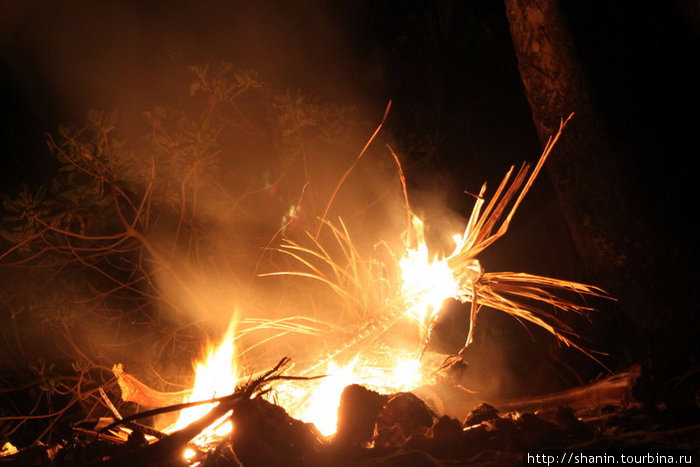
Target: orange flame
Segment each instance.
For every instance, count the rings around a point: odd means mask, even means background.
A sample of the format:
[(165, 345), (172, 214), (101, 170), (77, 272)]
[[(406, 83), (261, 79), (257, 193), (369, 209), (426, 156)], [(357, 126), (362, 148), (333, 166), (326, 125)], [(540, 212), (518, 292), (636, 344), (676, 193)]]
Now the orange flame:
[[(416, 239), (416, 246), (405, 251), (399, 262), (402, 284), (402, 293), (407, 313), (421, 323), (427, 324), (440, 309), (444, 301), (449, 298), (458, 296), (460, 292), (460, 285), (448, 263), (448, 258), (441, 258), (437, 255), (430, 256), (424, 236), (424, 224), (415, 214), (412, 218), (413, 233)], [(462, 240), (462, 236), (456, 235), (453, 238), (455, 242), (456, 251), (458, 251)]]
[[(234, 392), (237, 379), (237, 366), (234, 334), (235, 330), (235, 320), (232, 319), (225, 333), (217, 344), (208, 343), (205, 358), (195, 366), (195, 381), (192, 392), (183, 402), (203, 401), (214, 398), (228, 395)], [(207, 404), (183, 409), (177, 421), (168, 431), (176, 431), (205, 416), (216, 404)], [(207, 440), (212, 437), (220, 437), (230, 433), (233, 428), (227, 414), (218, 421), (213, 424), (199, 436), (197, 441)]]

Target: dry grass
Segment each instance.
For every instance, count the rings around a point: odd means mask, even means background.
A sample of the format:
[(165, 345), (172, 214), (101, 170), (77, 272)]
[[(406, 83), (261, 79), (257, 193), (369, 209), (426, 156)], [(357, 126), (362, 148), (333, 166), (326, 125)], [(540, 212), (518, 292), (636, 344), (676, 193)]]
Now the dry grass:
[[(388, 309), (393, 309), (399, 304), (398, 287), (395, 278), (395, 265), (390, 265), (376, 257), (362, 253), (354, 242), (343, 220), (339, 218), (337, 226), (326, 220), (321, 221), (331, 236), (318, 238), (307, 232), (305, 245), (285, 238), (277, 251), (292, 258), (301, 268), (297, 270), (284, 271), (261, 274), (261, 276), (294, 276), (312, 279), (328, 287), (340, 300), (338, 322), (349, 321), (360, 323), (365, 323), (384, 315)], [(388, 246), (380, 244), (385, 247), (385, 251), (391, 253)]]

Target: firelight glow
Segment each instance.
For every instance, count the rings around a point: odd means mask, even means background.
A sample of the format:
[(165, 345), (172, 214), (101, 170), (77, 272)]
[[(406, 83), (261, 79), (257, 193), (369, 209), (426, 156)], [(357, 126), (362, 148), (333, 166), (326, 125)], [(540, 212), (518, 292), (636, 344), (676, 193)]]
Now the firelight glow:
[[(471, 302), (470, 328), (464, 347), (471, 343), (476, 316), (481, 306), (487, 306), (541, 327), (563, 343), (581, 351), (595, 360), (592, 354), (571, 339), (576, 336), (570, 327), (553, 314), (531, 305), (533, 301), (556, 311), (573, 312), (587, 317), (591, 308), (558, 296), (556, 290), (608, 298), (602, 289), (580, 283), (524, 273), (500, 272), (485, 273), (477, 258), (481, 252), (506, 233), (511, 218), (539, 172), (568, 120), (561, 122), (558, 133), (550, 139), (532, 173), (527, 163), (516, 172), (511, 166), (488, 203), (485, 198), (486, 184), (482, 185), (463, 234), (452, 236), (456, 247), (448, 256), (431, 255), (425, 240), (423, 222), (413, 215), (400, 252), (390, 248), (391, 264), (361, 258), (342, 219), (338, 228), (324, 219), (319, 225), (328, 227), (337, 243), (336, 248), (326, 250), (316, 236), (309, 234), (313, 246), (307, 247), (290, 240), (277, 250), (297, 260), (302, 270), (262, 274), (269, 276), (287, 275), (315, 279), (328, 286), (340, 297), (358, 306), (357, 315), (365, 322), (357, 324), (355, 340), (340, 342), (334, 353), (316, 356), (315, 365), (306, 369), (307, 376), (328, 375), (321, 379), (287, 381), (277, 383), (275, 401), (295, 418), (314, 423), (322, 434), (329, 435), (335, 432), (340, 395), (349, 384), (359, 384), (381, 393), (393, 393), (411, 390), (429, 382), (419, 370), (430, 335), (429, 328), (446, 299), (455, 298), (463, 303)], [(204, 400), (234, 392), (236, 373), (232, 323), (218, 348), (211, 350), (205, 362), (198, 365), (195, 391), (190, 400)], [(390, 347), (380, 337), (399, 321), (416, 322), (420, 328), (413, 351)], [(183, 411), (178, 427), (205, 415), (211, 406)], [(364, 300), (368, 295), (382, 298), (368, 308)], [(337, 257), (328, 252), (338, 250), (343, 254)], [(304, 334), (309, 333), (309, 326), (303, 325)], [(380, 294), (372, 289), (381, 284)], [(347, 355), (351, 348), (355, 355)]]

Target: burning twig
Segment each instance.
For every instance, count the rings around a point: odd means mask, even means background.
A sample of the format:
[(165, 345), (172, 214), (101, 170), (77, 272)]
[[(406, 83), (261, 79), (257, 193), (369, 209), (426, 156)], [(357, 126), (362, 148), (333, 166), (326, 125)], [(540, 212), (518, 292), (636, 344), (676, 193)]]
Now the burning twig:
[[(150, 436), (156, 439), (164, 439), (167, 435), (160, 431), (151, 427), (132, 421), (124, 421), (116, 426), (114, 418), (101, 418), (97, 420), (88, 420), (75, 424), (71, 427), (73, 431), (92, 435), (97, 439), (102, 439), (119, 443), (124, 443), (128, 441), (130, 435), (135, 432)], [(117, 421), (123, 421), (120, 417)]]

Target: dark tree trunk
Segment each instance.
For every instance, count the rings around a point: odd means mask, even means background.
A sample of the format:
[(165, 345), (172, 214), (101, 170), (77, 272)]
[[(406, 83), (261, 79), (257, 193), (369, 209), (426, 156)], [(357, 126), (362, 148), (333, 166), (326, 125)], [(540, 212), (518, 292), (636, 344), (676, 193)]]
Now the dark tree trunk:
[[(650, 357), (654, 364), (668, 366), (692, 355), (679, 352), (678, 344), (691, 346), (694, 326), (687, 326), (687, 319), (693, 321), (688, 305), (691, 300), (669, 297), (677, 287), (676, 278), (665, 277), (674, 260), (668, 245), (670, 234), (662, 231), (652, 220), (657, 213), (649, 210), (647, 191), (656, 189), (639, 180), (639, 148), (616, 136), (608, 105), (595, 100), (601, 95), (590, 80), (590, 63), (581, 60), (581, 36), (573, 34), (570, 19), (564, 9), (565, 2), (554, 0), (505, 0), (506, 13), (522, 80), (540, 141), (544, 143), (556, 130), (561, 119), (574, 112), (575, 116), (548, 162), (548, 169), (563, 212), (589, 280), (607, 289), (619, 299), (620, 306), (631, 319), (644, 344), (641, 348), (645, 354), (633, 355), (635, 359)], [(623, 347), (636, 348), (628, 341)], [(680, 270), (676, 276), (682, 276), (688, 272)], [(624, 327), (622, 319), (616, 326)]]
[(580, 256), (592, 278), (605, 281), (608, 286), (617, 288), (625, 260), (624, 253), (630, 241), (627, 226), (633, 225), (638, 221), (626, 222), (625, 218), (633, 216), (623, 190), (625, 172), (619, 157), (610, 146), (607, 132), (602, 119), (593, 106), (585, 76), (557, 1), (506, 0), (506, 9), (522, 80), (531, 109), (538, 136), (543, 144), (555, 133), (562, 118), (574, 112), (575, 117), (548, 163), (548, 169)]

